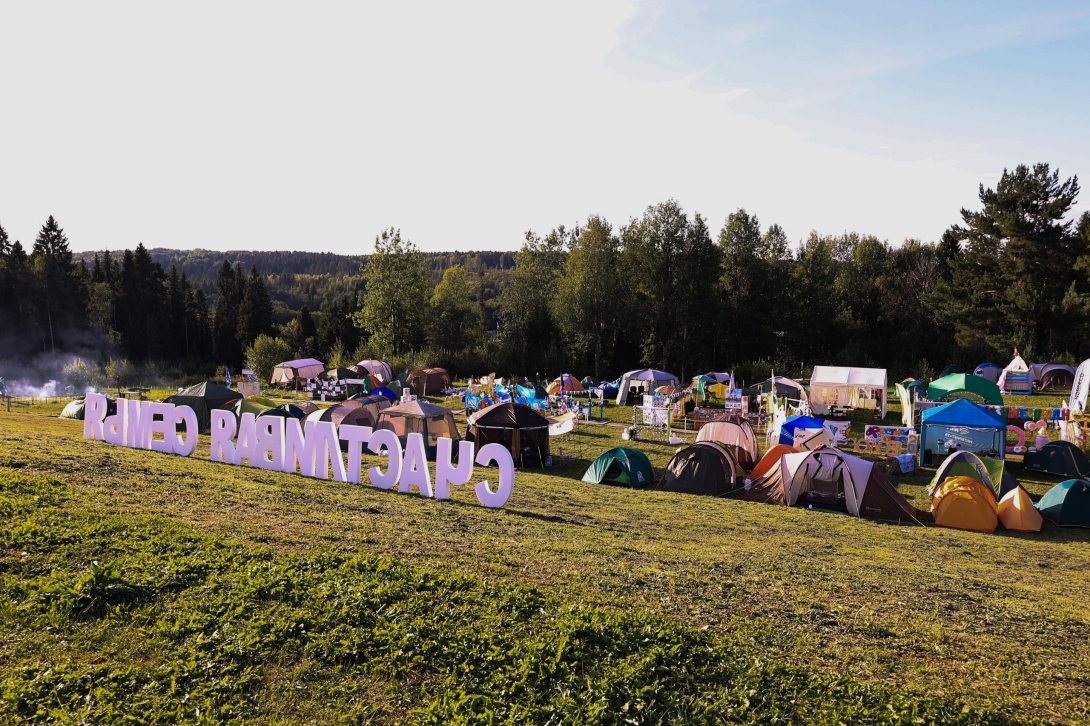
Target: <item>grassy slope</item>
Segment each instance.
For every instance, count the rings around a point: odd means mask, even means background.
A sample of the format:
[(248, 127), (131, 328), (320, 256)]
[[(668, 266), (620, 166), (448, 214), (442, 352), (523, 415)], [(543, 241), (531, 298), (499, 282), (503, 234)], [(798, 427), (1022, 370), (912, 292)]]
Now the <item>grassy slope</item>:
[[(807, 672), (834, 673), (888, 686), (930, 691), (1017, 714), (1078, 721), (1090, 716), (1086, 593), (1090, 591), (1090, 539), (1085, 531), (1050, 530), (1038, 535), (986, 535), (864, 522), (841, 516), (721, 500), (590, 486), (576, 481), (589, 457), (620, 442), (616, 427), (583, 426), (561, 446), (574, 460), (548, 475), (522, 472), (508, 509), (493, 513), (476, 505), (469, 490), (456, 492), (454, 502), (440, 503), (357, 487), (208, 463), (203, 450), (189, 460), (80, 441), (78, 423), (36, 416), (0, 414), (0, 465), (55, 476), (71, 484), (73, 506), (138, 522), (162, 516), (203, 533), (229, 536), (279, 552), (305, 553), (319, 549), (387, 555), (417, 567), (533, 586), (547, 597), (592, 606), (669, 616)], [(916, 507), (926, 508), (923, 476), (900, 484)], [(658, 469), (669, 459), (670, 447), (641, 443)], [(4, 657), (8, 663), (21, 643), (5, 640)], [(1048, 482), (1027, 482), (1031, 491), (1041, 493)]]

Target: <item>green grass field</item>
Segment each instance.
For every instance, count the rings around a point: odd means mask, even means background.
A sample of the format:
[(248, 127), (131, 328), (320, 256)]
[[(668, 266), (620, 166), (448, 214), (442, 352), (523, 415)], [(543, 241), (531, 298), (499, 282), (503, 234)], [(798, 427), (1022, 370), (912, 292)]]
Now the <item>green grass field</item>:
[[(1037, 535), (984, 534), (860, 521), (849, 516), (717, 499), (589, 485), (578, 481), (589, 460), (621, 442), (619, 426), (583, 425), (557, 443), (561, 461), (547, 473), (523, 471), (505, 510), (487, 510), (463, 487), (446, 503), (358, 486), (210, 463), (205, 445), (187, 459), (82, 441), (80, 422), (56, 419), (45, 405), (0, 414), (0, 510), (3, 514), (0, 720), (118, 722), (131, 715), (152, 722), (248, 720), (285, 723), (338, 721), (501, 722), (1019, 722), (1039, 719), (1075, 723), (1090, 719), (1090, 531), (1049, 528)], [(927, 509), (927, 472), (895, 480), (916, 508)], [(674, 450), (663, 444), (637, 442), (660, 471)], [(1055, 481), (1025, 476), (1016, 463), (1012, 470), (1036, 497)]]

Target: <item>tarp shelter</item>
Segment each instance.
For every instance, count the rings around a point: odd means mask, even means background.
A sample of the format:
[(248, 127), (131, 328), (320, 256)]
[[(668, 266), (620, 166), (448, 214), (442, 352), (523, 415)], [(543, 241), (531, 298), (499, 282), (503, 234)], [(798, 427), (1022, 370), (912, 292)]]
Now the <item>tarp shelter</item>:
[(960, 373), (956, 373), (934, 380), (928, 385), (927, 398), (932, 401), (942, 401), (960, 394), (971, 394), (980, 398), (987, 404), (994, 405), (1003, 405), (1003, 399), (998, 386), (994, 383), (980, 376)]
[(406, 378), (405, 385), (413, 390), (418, 396), (437, 395), (449, 388), (451, 383), (448, 371), (442, 368), (428, 368), (424, 369), (416, 369), (410, 372)]
[(1039, 532), (1043, 525), (1043, 519), (1027, 492), (1021, 486), (1017, 486), (1003, 496), (998, 505), (998, 513), (999, 519), (1005, 529), (1013, 531), (1026, 532)]
[(776, 397), (797, 400), (807, 400), (806, 388), (800, 383), (792, 379), (781, 376), (776, 376), (744, 388), (743, 395), (752, 397), (761, 394), (767, 394), (775, 388)]
[(1039, 390), (1046, 391), (1067, 390), (1071, 388), (1075, 378), (1075, 369), (1066, 364), (1058, 363), (1047, 363), (1043, 364), (1032, 364), (1031, 369), (1033, 383)]
[(963, 476), (956, 476), (945, 479), (931, 494), (932, 508), (936, 525), (950, 528), (986, 532), (994, 532), (998, 523), (998, 506), (993, 493), (987, 486), (974, 478)]
[(387, 408), (381, 412), (376, 429), (392, 430), (398, 437), (404, 446), (409, 433), (419, 433), (423, 435), (428, 457), (434, 459), (438, 438), (449, 438), (456, 442), (462, 438), (450, 409), (432, 404), (423, 400), (412, 400)]
[(991, 490), (994, 497), (998, 499), (1011, 490), (1018, 487), (1018, 483), (1006, 469), (1004, 460), (988, 457), (981, 457), (969, 451), (953, 451), (937, 468), (931, 481), (928, 494), (931, 495), (945, 479), (957, 476), (969, 477), (981, 482)]
[(983, 362), (974, 369), (973, 375), (983, 378), (993, 383), (997, 383), (1000, 375), (1002, 371), (1002, 367), (992, 362)]
[(872, 462), (849, 455), (837, 448), (823, 447), (813, 451), (783, 454), (765, 475), (753, 482), (742, 498), (751, 501), (792, 506), (801, 505), (845, 511), (855, 516), (887, 520), (916, 521), (915, 511), (887, 478)]
[(757, 463), (760, 457), (756, 436), (751, 425), (748, 420), (739, 416), (733, 416), (726, 420), (706, 423), (698, 432), (696, 441), (712, 441), (733, 449), (738, 462), (744, 469), (749, 470)]
[(1024, 456), (1023, 465), (1025, 469), (1070, 478), (1090, 478), (1090, 462), (1085, 453), (1071, 442), (1059, 440), (1050, 442), (1037, 451), (1026, 452)]
[(887, 410), (887, 373), (885, 369), (833, 366), (815, 366), (810, 381), (809, 397), (811, 408), (815, 414), (822, 415), (828, 413), (833, 406), (844, 408), (858, 409), (863, 408), (877, 411), (880, 418), (884, 418)]
[(1013, 359), (1001, 373), (997, 382), (1000, 389), (1003, 393), (1022, 394), (1029, 394), (1033, 392), (1032, 378), (1029, 367), (1021, 356), (1016, 351)]
[[(85, 414), (85, 398), (77, 398), (66, 404), (59, 416), (61, 418), (84, 420)], [(117, 404), (115, 399), (107, 398), (107, 415), (115, 415), (117, 411)]]
[(375, 359), (367, 359), (358, 362), (352, 367), (359, 373), (367, 373), (376, 377), (383, 384), (390, 382), (394, 377), (392, 370), (388, 363)]
[(1004, 458), (1006, 445), (1006, 424), (997, 413), (966, 399), (959, 399), (924, 411), (921, 418), (920, 459), (923, 465), (928, 466), (956, 450), (964, 450), (996, 458)]
[(270, 383), (274, 385), (299, 388), (306, 380), (316, 377), (326, 370), (323, 362), (313, 358), (303, 358), (282, 362), (276, 365), (270, 377)]
[(196, 415), (199, 431), (206, 434), (210, 429), (210, 410), (225, 408), (227, 404), (243, 397), (239, 392), (213, 382), (203, 382), (186, 388), (181, 391), (166, 398), (164, 402), (187, 406), (193, 409)]
[(1037, 506), (1041, 514), (1060, 526), (1071, 526), (1090, 527), (1090, 483), (1081, 479), (1071, 479), (1060, 483), (1049, 489), (1039, 501)]
[(673, 374), (664, 371), (652, 369), (638, 369), (625, 373), (621, 378), (617, 391), (616, 405), (627, 405), (629, 397), (643, 393), (650, 393), (661, 386), (673, 384), (680, 387), (679, 379)]
[(582, 481), (597, 484), (605, 483), (638, 488), (652, 486), (655, 480), (653, 468), (647, 456), (641, 450), (619, 447), (605, 452), (592, 462), (582, 477)]
[(788, 417), (781, 426), (778, 443), (790, 446), (795, 446), (795, 434), (796, 430), (809, 430), (824, 429), (825, 423), (823, 419), (806, 416), (798, 415)]
[(740, 483), (743, 472), (730, 449), (714, 442), (697, 442), (676, 453), (669, 462), (663, 476), (662, 489), (666, 491), (716, 496), (720, 496), (735, 490)]
[(527, 405), (509, 402), (496, 404), (480, 410), (468, 417), (467, 440), (474, 441), (478, 448), (490, 443), (499, 443), (510, 451), (517, 467), (531, 466), (543, 467), (550, 456), (549, 430), (550, 420)]
[(565, 373), (551, 382), (546, 389), (547, 395), (558, 395), (562, 393), (583, 392), (585, 389), (581, 381), (571, 374)]

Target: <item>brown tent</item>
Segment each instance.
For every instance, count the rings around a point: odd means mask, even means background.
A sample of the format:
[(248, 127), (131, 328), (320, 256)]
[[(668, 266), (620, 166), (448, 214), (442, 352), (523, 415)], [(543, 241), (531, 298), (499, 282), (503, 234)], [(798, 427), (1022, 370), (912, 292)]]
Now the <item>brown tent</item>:
[(1069, 367), (1063, 366), (1055, 366), (1045, 371), (1042, 375), (1040, 389), (1045, 391), (1070, 390), (1074, 383), (1074, 374)]
[(687, 447), (675, 454), (666, 467), (661, 488), (665, 491), (681, 492), (714, 496), (720, 496), (735, 490), (743, 475), (743, 471), (731, 449), (716, 442), (702, 441)]
[(450, 409), (435, 405), (423, 400), (413, 400), (387, 408), (380, 413), (378, 422), (375, 428), (394, 431), (404, 446), (409, 433), (421, 433), (425, 441), (428, 457), (433, 459), (435, 455), (435, 447), (439, 438), (449, 438), (456, 442), (462, 438), (454, 420), (453, 413)]
[(549, 433), (550, 420), (528, 406), (509, 402), (493, 405), (480, 410), (469, 417), (467, 439), (476, 442), (478, 448), (489, 443), (498, 443), (510, 450), (517, 467), (530, 465), (543, 467), (550, 454)]
[(822, 508), (843, 510), (860, 517), (905, 521), (917, 521), (915, 511), (882, 472), (871, 462), (851, 456), (833, 447), (823, 447), (810, 451), (783, 454), (766, 475), (753, 483), (743, 496), (745, 500), (792, 506), (814, 506)]
[(345, 418), (353, 411), (362, 407), (363, 403), (357, 400), (351, 400), (342, 402), (331, 407), (317, 410), (307, 415), (306, 421), (326, 421), (334, 423), (336, 426), (340, 426)]
[(408, 374), (405, 385), (410, 388), (420, 397), (428, 394), (435, 395), (450, 387), (451, 383), (450, 374), (443, 368), (428, 368), (426, 369), (415, 369)]

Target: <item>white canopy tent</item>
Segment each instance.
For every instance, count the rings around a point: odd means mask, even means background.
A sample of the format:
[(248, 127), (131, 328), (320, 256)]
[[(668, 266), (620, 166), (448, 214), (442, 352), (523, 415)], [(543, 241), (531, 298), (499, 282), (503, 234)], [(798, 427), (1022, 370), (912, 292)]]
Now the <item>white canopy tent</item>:
[(880, 417), (884, 418), (887, 411), (887, 390), (888, 386), (886, 369), (833, 366), (815, 366), (811, 377), (809, 397), (812, 411), (819, 416), (828, 414), (832, 407), (844, 408), (869, 409), (877, 411)]

